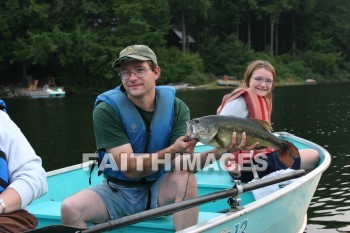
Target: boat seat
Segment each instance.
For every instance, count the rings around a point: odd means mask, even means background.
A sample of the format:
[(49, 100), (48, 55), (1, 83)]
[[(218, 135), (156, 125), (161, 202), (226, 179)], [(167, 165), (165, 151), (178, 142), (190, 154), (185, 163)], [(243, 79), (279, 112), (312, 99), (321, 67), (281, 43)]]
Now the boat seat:
[[(52, 201), (48, 200), (43, 202), (33, 203), (28, 206), (28, 211), (38, 218), (42, 219), (46, 219), (52, 224), (60, 224), (61, 214), (61, 201)], [(172, 218), (172, 214), (168, 216), (160, 217), (144, 221), (144, 222), (137, 223), (128, 227), (135, 229), (153, 228), (154, 230), (158, 229), (160, 230), (165, 229), (173, 232), (174, 226)], [(209, 220), (222, 214), (220, 213), (206, 212), (200, 211), (199, 216), (198, 222), (201, 223)], [(37, 226), (40, 227), (42, 226)]]
[(32, 203), (32, 204), (28, 206), (28, 211), (38, 218), (58, 219), (59, 221), (61, 218), (61, 201), (48, 201), (50, 200), (36, 203)]
[[(173, 232), (174, 228), (173, 220), (172, 219), (172, 215), (168, 215), (170, 216), (158, 217), (160, 218), (155, 218), (138, 223), (133, 225), (134, 226), (128, 226), (134, 230), (138, 230), (147, 228), (148, 229), (152, 229), (156, 232), (160, 231), (158, 230), (165, 231), (169, 231)], [(209, 220), (214, 218), (220, 215), (222, 215), (222, 213), (207, 212), (199, 211), (198, 223), (202, 223)]]

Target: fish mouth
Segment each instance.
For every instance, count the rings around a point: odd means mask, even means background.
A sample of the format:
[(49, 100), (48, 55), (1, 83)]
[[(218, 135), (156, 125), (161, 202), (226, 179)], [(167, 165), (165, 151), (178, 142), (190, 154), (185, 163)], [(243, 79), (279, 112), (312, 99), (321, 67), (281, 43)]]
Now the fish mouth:
[(191, 139), (196, 139), (198, 138), (198, 134), (196, 130), (196, 127), (189, 122), (186, 122), (187, 127), (187, 131), (185, 140), (188, 141), (193, 140)]

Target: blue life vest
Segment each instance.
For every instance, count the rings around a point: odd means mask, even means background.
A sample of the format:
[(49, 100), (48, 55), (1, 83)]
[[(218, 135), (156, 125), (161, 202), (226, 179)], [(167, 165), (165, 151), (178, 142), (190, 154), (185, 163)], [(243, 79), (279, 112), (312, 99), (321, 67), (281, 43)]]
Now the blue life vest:
[(1, 99), (0, 100), (0, 110), (4, 110), (2, 111), (6, 112), (6, 106), (5, 102)]
[(0, 150), (0, 193), (2, 193), (6, 188), (9, 184), (8, 173), (8, 166), (6, 156), (4, 152)]
[[(2, 193), (6, 188), (9, 184), (8, 173), (8, 167), (6, 155), (0, 148), (0, 193)], [(0, 109), (6, 112), (6, 106), (4, 101), (0, 99)]]
[[(136, 107), (122, 91), (119, 87), (101, 94), (97, 98), (95, 102), (95, 107), (101, 102), (107, 102), (119, 115), (123, 124), (123, 127), (130, 141), (134, 153), (153, 153), (163, 149), (169, 146), (170, 134), (171, 134), (174, 116), (175, 89), (168, 87), (156, 87), (156, 104), (149, 130), (146, 126)], [(121, 180), (136, 181), (140, 181), (140, 178), (131, 179), (127, 177), (120, 171), (108, 168), (103, 171), (105, 175)], [(153, 181), (155, 180), (165, 173), (164, 168), (156, 172), (144, 178), (148, 181)], [(98, 151), (100, 161), (102, 160), (105, 153), (104, 149)]]

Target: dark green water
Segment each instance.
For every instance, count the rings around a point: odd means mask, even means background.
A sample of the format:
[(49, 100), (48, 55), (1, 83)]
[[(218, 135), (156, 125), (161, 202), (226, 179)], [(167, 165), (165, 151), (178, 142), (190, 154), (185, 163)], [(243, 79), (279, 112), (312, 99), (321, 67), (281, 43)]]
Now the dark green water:
[[(275, 131), (286, 131), (319, 144), (329, 151), (332, 156), (332, 163), (323, 175), (308, 211), (308, 223), (306, 233), (350, 232), (350, 139), (349, 135), (350, 127), (350, 83), (342, 84), (299, 86), (278, 87), (274, 89), (273, 127)], [(12, 118), (22, 130), (38, 154), (42, 157), (44, 166), (47, 171), (79, 163), (82, 161), (82, 153), (90, 153), (95, 151), (95, 145), (92, 124), (92, 112), (95, 96), (68, 96), (61, 99), (12, 99), (6, 100), (8, 107), (8, 112)], [(223, 97), (230, 90), (199, 90), (197, 91), (180, 92), (176, 95), (185, 101), (191, 110), (191, 118), (214, 114)]]

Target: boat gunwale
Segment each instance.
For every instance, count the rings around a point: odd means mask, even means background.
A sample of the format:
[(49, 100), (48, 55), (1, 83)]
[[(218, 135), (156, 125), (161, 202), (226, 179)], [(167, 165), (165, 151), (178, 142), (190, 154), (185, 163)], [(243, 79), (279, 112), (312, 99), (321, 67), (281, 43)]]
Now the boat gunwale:
[(90, 165), (94, 162), (90, 161), (87, 161), (89, 162), (86, 162), (69, 166), (62, 168), (61, 168), (46, 172), (47, 177), (48, 177), (61, 174), (63, 173), (72, 171), (77, 170), (81, 168), (90, 167)]

